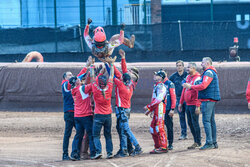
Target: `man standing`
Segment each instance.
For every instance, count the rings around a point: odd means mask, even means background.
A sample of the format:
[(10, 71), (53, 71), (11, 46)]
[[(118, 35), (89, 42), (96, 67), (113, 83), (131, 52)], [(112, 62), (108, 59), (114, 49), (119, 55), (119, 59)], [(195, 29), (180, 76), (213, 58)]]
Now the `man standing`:
[[(75, 139), (76, 144), (72, 148), (72, 152), (71, 159), (74, 160), (80, 160), (80, 147), (82, 144), (82, 140), (86, 129), (86, 131), (87, 135), (89, 139), (90, 156), (92, 159), (95, 155), (95, 150), (92, 133), (93, 119), (93, 111), (91, 105), (91, 97), (89, 93), (85, 93), (86, 90), (85, 87), (87, 84), (87, 67), (89, 67), (91, 63), (93, 64), (92, 58), (90, 57), (89, 57), (85, 67), (84, 67), (78, 75), (80, 77), (74, 77), (70, 78), (69, 83), (71, 84), (72, 94), (74, 100), (75, 108), (74, 116), (76, 128), (76, 141)], [(93, 81), (94, 76), (92, 76), (94, 72), (93, 68), (92, 67), (90, 73), (90, 77)], [(80, 78), (81, 76), (81, 80), (80, 82)]]
[[(121, 63), (123, 75), (120, 79), (116, 78), (114, 78), (114, 82), (116, 86), (115, 90), (116, 98), (116, 108), (117, 124), (120, 124), (116, 127), (120, 127), (117, 129), (120, 137), (120, 142), (121, 150), (114, 156), (117, 157), (123, 157), (128, 156), (128, 140), (135, 146), (135, 150), (132, 154), (133, 156), (138, 155), (142, 153), (142, 150), (137, 140), (129, 127), (129, 120), (130, 114), (131, 100), (135, 86), (136, 86), (138, 78), (137, 79), (135, 83), (131, 78), (131, 74), (132, 75), (127, 69), (125, 57), (125, 52), (121, 49), (119, 52), (122, 58)], [(116, 70), (116, 75), (120, 76), (121, 75), (119, 71), (115, 68)]]
[(155, 144), (154, 146), (155, 148), (149, 153), (152, 154), (156, 154), (167, 153), (167, 138), (164, 127), (164, 115), (166, 107), (164, 101), (166, 97), (166, 92), (167, 92), (166, 88), (163, 83), (163, 79), (165, 78), (165, 72), (161, 70), (157, 72), (156, 71), (153, 78), (156, 84), (154, 86), (151, 103), (149, 104), (144, 107), (145, 113), (145, 115), (147, 115), (152, 112), (153, 112), (153, 118), (150, 127), (150, 131)]
[[(198, 91), (193, 89), (189, 89), (183, 88), (183, 89), (180, 101), (178, 108), (181, 113), (182, 111), (181, 109), (184, 102), (185, 100), (186, 104), (186, 107), (187, 119), (190, 130), (193, 136), (194, 142), (195, 143), (191, 146), (187, 148), (190, 149), (194, 149), (201, 146), (201, 139), (199, 122), (200, 102), (198, 99)], [(197, 67), (195, 63), (191, 62), (188, 64), (187, 71), (189, 75), (187, 76), (186, 83), (188, 83), (192, 85), (196, 85), (194, 84), (201, 79), (200, 76), (200, 75), (196, 70)]]
[(168, 150), (172, 150), (173, 148), (173, 140), (174, 136), (173, 129), (173, 120), (174, 110), (176, 106), (176, 100), (175, 87), (173, 83), (168, 79), (167, 74), (168, 73), (165, 73), (166, 77), (164, 79), (163, 83), (165, 84), (167, 91), (167, 97), (166, 112), (164, 121), (167, 128), (168, 147)]
[(185, 102), (182, 106), (182, 112), (179, 111), (178, 108), (179, 103), (183, 87), (182, 88), (182, 84), (185, 79), (187, 75), (187, 73), (184, 69), (184, 62), (182, 60), (178, 60), (176, 63), (177, 72), (171, 75), (169, 79), (173, 82), (175, 86), (176, 96), (177, 103), (176, 104), (176, 108), (179, 115), (180, 124), (181, 128), (181, 137), (180, 135), (179, 140), (182, 140), (187, 139), (187, 127), (186, 122), (185, 109), (186, 107)]
[(94, 114), (93, 129), (93, 133), (94, 145), (96, 149), (96, 154), (93, 158), (93, 159), (97, 159), (101, 158), (102, 154), (102, 146), (100, 140), (100, 133), (103, 126), (104, 126), (104, 134), (106, 142), (106, 146), (107, 156), (108, 159), (113, 157), (113, 146), (111, 134), (112, 119), (111, 114), (112, 114), (111, 101), (112, 92), (113, 86), (114, 68), (113, 64), (116, 59), (116, 57), (112, 58), (109, 57), (105, 59), (110, 62), (110, 67), (111, 65), (109, 78), (106, 77), (103, 73), (104, 68), (96, 78), (96, 80), (94, 83), (86, 85), (84, 90), (85, 94), (93, 92), (93, 97), (95, 104)]
[(198, 98), (202, 103), (201, 105), (202, 119), (205, 131), (206, 137), (206, 142), (204, 146), (199, 149), (201, 150), (205, 150), (214, 148), (218, 148), (217, 141), (216, 131), (215, 114), (215, 103), (221, 99), (220, 95), (219, 82), (216, 69), (212, 66), (212, 59), (209, 57), (204, 57), (201, 65), (204, 71), (198, 84), (199, 85), (192, 85), (188, 83), (184, 83), (183, 86), (188, 89), (191, 89), (198, 90)]
[[(68, 151), (69, 139), (71, 135), (73, 127), (75, 127), (74, 116), (74, 101), (72, 97), (71, 90), (69, 82), (69, 80), (72, 76), (73, 77), (72, 73), (68, 71), (63, 74), (63, 80), (61, 84), (62, 85), (62, 89), (63, 101), (64, 114), (65, 128), (63, 142), (63, 153), (62, 160), (70, 160), (70, 159), (68, 155)], [(75, 136), (73, 141), (73, 145), (75, 142), (76, 136)]]

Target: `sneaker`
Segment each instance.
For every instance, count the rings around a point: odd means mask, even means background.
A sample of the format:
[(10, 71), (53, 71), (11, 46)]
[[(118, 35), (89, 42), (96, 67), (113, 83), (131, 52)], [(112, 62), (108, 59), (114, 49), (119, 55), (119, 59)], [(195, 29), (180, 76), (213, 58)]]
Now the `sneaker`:
[(190, 149), (195, 149), (196, 147), (200, 147), (201, 145), (202, 144), (195, 143), (189, 147), (187, 148)]
[(114, 157), (116, 158), (127, 157), (128, 157), (127, 151), (123, 151), (120, 149)]
[(188, 139), (187, 136), (181, 135), (179, 138), (179, 140), (184, 140)]
[(173, 150), (173, 145), (171, 144), (172, 145), (168, 145), (168, 150)]
[(150, 151), (150, 154), (157, 154), (156, 151), (156, 149), (152, 149), (154, 150)]
[(199, 149), (202, 150), (207, 150), (215, 148), (214, 147), (214, 145), (212, 144), (205, 144), (204, 146)]
[(134, 150), (133, 148), (129, 150), (128, 151), (129, 156), (131, 156), (133, 154)]
[(112, 153), (108, 153), (106, 159), (109, 159), (113, 158), (113, 154)]
[(214, 148), (214, 149), (218, 149), (218, 145), (216, 141), (214, 144), (213, 142)]
[(75, 153), (72, 157), (71, 155), (71, 160), (74, 161), (79, 161), (80, 160), (80, 156), (76, 154)]
[(71, 160), (69, 156), (67, 155), (69, 154), (63, 154), (62, 159), (64, 161)]
[(169, 151), (167, 149), (161, 148), (157, 148), (159, 149), (155, 149), (156, 154), (168, 153), (167, 152)]
[(90, 158), (93, 160), (96, 159), (100, 159), (102, 156), (102, 154), (100, 153), (96, 153), (96, 155)]
[(80, 158), (84, 160), (86, 160), (90, 158), (91, 157), (87, 154), (89, 153), (84, 153), (80, 155)]
[(137, 155), (139, 155), (143, 153), (142, 149), (140, 148), (142, 147), (137, 147), (139, 148), (136, 148), (132, 154), (133, 157)]

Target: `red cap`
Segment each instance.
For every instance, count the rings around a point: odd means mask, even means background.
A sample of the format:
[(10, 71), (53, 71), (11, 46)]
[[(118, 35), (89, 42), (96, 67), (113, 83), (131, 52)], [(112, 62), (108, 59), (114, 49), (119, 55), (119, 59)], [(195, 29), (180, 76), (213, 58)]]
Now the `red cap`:
[(106, 36), (103, 28), (101, 27), (97, 27), (94, 31), (94, 40), (97, 42), (102, 42), (106, 40)]
[(234, 43), (238, 43), (238, 37), (234, 37)]

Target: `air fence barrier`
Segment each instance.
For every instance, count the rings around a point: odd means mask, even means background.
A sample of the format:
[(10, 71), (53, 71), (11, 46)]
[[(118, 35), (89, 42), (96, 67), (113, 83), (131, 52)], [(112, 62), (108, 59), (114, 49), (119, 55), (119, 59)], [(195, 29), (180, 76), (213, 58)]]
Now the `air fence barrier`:
[[(70, 71), (75, 75), (77, 75), (85, 64), (86, 63), (0, 63), (0, 76), (1, 80), (0, 89), (0, 111), (44, 111), (48, 112), (53, 111), (62, 111), (63, 109), (61, 86), (63, 72)], [(231, 111), (236, 112), (247, 111), (247, 103), (245, 94), (248, 80), (250, 76), (250, 62), (239, 62), (235, 63), (231, 62), (223, 62), (221, 63), (215, 62), (214, 65), (218, 72), (222, 100), (218, 102), (217, 109), (218, 111), (225, 112)], [(128, 68), (133, 67), (137, 67), (140, 72), (140, 77), (132, 99), (132, 112), (143, 112), (143, 106), (149, 103), (152, 93), (154, 83), (153, 78), (153, 72), (162, 68), (167, 71), (168, 76), (169, 76), (176, 71), (175, 63), (166, 62), (156, 63), (150, 62), (152, 63), (128, 63)], [(200, 62), (196, 62), (200, 71), (201, 69)], [(114, 63), (119, 69), (120, 63)], [(112, 101), (113, 105), (115, 101), (113, 93)], [(184, 66), (188, 66), (186, 62)]]

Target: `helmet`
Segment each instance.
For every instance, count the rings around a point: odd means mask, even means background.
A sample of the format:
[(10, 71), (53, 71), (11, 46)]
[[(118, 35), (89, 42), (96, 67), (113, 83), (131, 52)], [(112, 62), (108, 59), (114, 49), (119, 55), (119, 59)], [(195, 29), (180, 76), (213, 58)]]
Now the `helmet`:
[(72, 87), (76, 87), (75, 86), (77, 79), (77, 77), (73, 76), (75, 77), (71, 77), (69, 80), (69, 84), (70, 83)]
[(123, 76), (122, 75), (124, 85), (128, 86), (130, 84), (131, 80), (131, 78), (129, 74), (128, 73), (124, 73)]
[(98, 77), (98, 83), (100, 88), (103, 89), (106, 87), (107, 83), (107, 77), (102, 75)]
[(106, 39), (106, 35), (103, 28), (101, 27), (97, 27), (94, 31), (94, 39), (95, 43), (100, 43), (105, 41)]
[(154, 72), (155, 75), (160, 76), (163, 80), (166, 76), (166, 74), (165, 73), (161, 68), (158, 72)]

